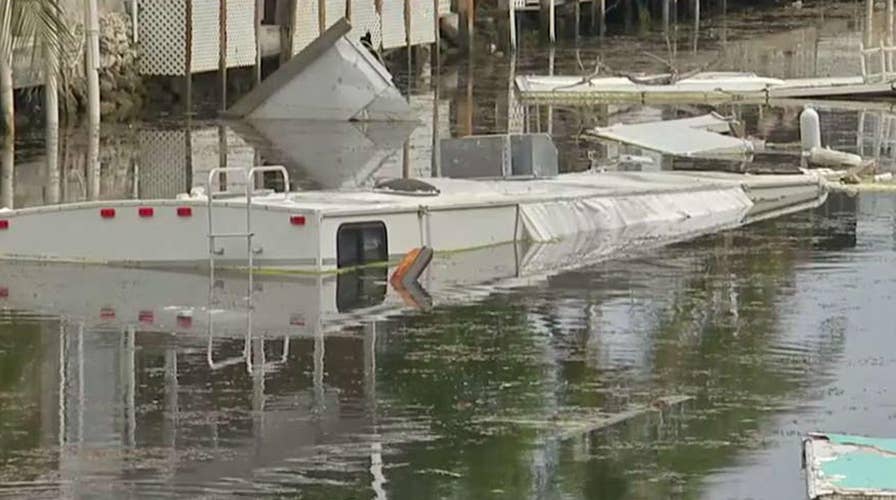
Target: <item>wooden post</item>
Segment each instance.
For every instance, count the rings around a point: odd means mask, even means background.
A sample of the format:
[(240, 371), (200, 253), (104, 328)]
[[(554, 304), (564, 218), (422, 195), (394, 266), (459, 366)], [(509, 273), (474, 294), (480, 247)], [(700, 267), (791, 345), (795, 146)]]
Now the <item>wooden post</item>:
[(228, 41), (227, 16), (227, 0), (219, 0), (219, 66), (221, 111), (227, 110), (227, 75), (228, 65), (227, 61)]
[[(723, 46), (723, 50), (727, 45), (727, 30), (728, 26), (727, 13), (727, 0), (721, 0), (722, 29), (721, 34), (721, 39)], [(816, 44), (816, 50), (817, 48), (817, 42)]]
[(464, 0), (466, 4), (466, 10), (467, 14), (466, 21), (466, 41), (468, 50), (472, 52), (474, 44), (475, 24), (475, 0)]
[[(886, 45), (892, 47), (894, 43), (894, 0), (887, 0), (886, 11), (887, 24), (886, 28), (887, 32), (887, 36)], [(888, 65), (885, 72), (886, 73), (890, 73), (893, 68), (893, 53), (888, 51), (887, 58)]]
[(693, 51), (696, 53), (698, 49), (699, 34), (700, 26), (700, 18), (701, 0), (693, 0), (693, 14), (694, 30)]
[(92, 200), (99, 197), (100, 187), (99, 143), (100, 137), (100, 118), (99, 55), (99, 27), (98, 8), (96, 0), (85, 0), (85, 27), (86, 43), (85, 47), (88, 90), (88, 133), (87, 158), (88, 198)]
[(579, 39), (580, 32), (581, 18), (581, 0), (574, 0), (574, 36), (575, 40)]
[(193, 0), (185, 0), (185, 46), (184, 69), (185, 87), (184, 91), (185, 107), (185, 115), (192, 115), (192, 82), (193, 28), (192, 24), (193, 12)]
[(515, 0), (508, 0), (509, 29), (510, 37), (511, 50), (515, 51), (517, 47), (517, 28), (516, 15)]
[(865, 25), (864, 39), (864, 43), (865, 47), (872, 47), (873, 41), (873, 27), (874, 5), (874, 0), (866, 0)]
[(434, 18), (434, 44), (431, 64), (433, 69), (435, 70), (440, 60), (441, 43), (440, 20), (440, 14), (439, 10), (440, 4), (440, 0), (433, 0)]
[(256, 85), (260, 84), (262, 80), (262, 45), (261, 41), (262, 35), (262, 20), (264, 13), (264, 0), (256, 0), (255, 9), (255, 26), (256, 48), (255, 73)]
[(322, 34), (327, 29), (326, 14), (326, 0), (318, 0), (319, 16), (319, 33)]
[[(669, 29), (670, 17), (670, 0), (662, 0), (662, 11), (663, 29), (664, 33), (668, 33)], [(724, 4), (725, 1), (726, 0), (722, 0)]]
[(603, 37), (606, 32), (606, 0), (592, 0), (598, 4), (598, 25), (599, 29), (598, 31), (600, 36)]

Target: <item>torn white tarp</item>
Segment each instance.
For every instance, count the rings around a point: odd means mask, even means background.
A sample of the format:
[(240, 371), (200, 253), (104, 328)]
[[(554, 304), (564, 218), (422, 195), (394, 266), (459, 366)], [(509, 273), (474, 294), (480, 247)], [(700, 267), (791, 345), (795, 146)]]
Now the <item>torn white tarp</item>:
[(729, 121), (714, 113), (697, 117), (675, 120), (634, 124), (619, 124), (606, 127), (593, 129), (592, 133), (598, 137), (677, 156), (717, 157), (744, 156), (753, 153), (753, 146), (750, 141), (721, 134), (728, 131), (730, 126)]
[[(530, 240), (539, 242), (554, 241), (571, 235), (648, 224), (670, 223), (679, 224), (690, 219), (703, 222), (712, 227), (729, 224), (736, 225), (744, 218), (754, 204), (741, 188), (735, 187), (677, 192), (622, 195), (614, 197), (597, 197), (524, 204), (520, 205), (520, 215), (525, 232)], [(688, 225), (687, 232), (699, 232), (701, 228)]]

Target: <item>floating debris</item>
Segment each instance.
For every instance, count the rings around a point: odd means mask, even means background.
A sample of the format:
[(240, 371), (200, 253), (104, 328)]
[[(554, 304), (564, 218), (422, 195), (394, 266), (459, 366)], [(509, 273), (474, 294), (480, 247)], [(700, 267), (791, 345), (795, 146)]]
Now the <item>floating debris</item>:
[(804, 442), (803, 458), (806, 471), (808, 494), (810, 499), (826, 499), (834, 500), (896, 498), (896, 446), (896, 439), (885, 439), (836, 434), (812, 433)]

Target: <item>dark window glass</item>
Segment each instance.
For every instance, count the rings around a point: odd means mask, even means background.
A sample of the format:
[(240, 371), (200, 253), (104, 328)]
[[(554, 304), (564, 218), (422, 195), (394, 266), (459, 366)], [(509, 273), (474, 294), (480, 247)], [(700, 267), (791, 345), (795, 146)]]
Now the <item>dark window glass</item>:
[(378, 262), (384, 262), (388, 260), (388, 247), (386, 227), (383, 222), (350, 223), (341, 225), (337, 233), (337, 263), (339, 268), (356, 266)]

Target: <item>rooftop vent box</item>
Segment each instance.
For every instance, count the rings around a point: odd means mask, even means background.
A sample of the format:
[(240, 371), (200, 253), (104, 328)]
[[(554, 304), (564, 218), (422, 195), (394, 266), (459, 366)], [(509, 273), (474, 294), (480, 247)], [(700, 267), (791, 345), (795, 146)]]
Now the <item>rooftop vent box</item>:
[(490, 178), (523, 177), (550, 177), (558, 174), (558, 150), (548, 134), (502, 134), (500, 135), (478, 135), (461, 138), (443, 139), (441, 143), (441, 167), (443, 176), (453, 178)]

